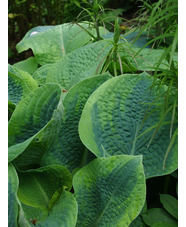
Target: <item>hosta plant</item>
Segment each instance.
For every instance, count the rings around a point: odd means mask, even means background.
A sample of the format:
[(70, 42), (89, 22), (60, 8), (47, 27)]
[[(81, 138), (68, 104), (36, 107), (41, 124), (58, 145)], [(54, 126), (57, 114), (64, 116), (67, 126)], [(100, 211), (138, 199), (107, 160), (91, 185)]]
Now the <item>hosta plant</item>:
[[(152, 74), (156, 60), (154, 56), (158, 56), (162, 50), (154, 50), (153, 54), (149, 55), (151, 49), (142, 51), (143, 57), (133, 60), (131, 53), (138, 52), (138, 47), (132, 47), (129, 43), (111, 38), (104, 38), (107, 31), (100, 27), (101, 40), (94, 43), (92, 37), (96, 32), (95, 28), (91, 27), (91, 23), (86, 22), (79, 25), (67, 24), (52, 26), (42, 26), (34, 28), (25, 35), (21, 42), (17, 44), (17, 50), (21, 52), (31, 48), (35, 57), (9, 66), (9, 156), (8, 160), (9, 176), (9, 227), (18, 226), (23, 227), (36, 225), (43, 227), (104, 226), (116, 227), (141, 226), (149, 225), (149, 211), (153, 216), (153, 211), (149, 210), (147, 198), (148, 187), (146, 183), (149, 179), (170, 174), (177, 169), (177, 134), (173, 135), (175, 140), (170, 139), (170, 130), (176, 129), (177, 125), (176, 113), (172, 122), (172, 114), (168, 111), (163, 119), (165, 98), (168, 87), (164, 84), (160, 89), (155, 86)], [(177, 218), (175, 208), (176, 200), (165, 193), (160, 197), (165, 210), (172, 215), (170, 220)], [(119, 61), (111, 65), (113, 50), (117, 52)], [(123, 68), (122, 75), (119, 75), (118, 67), (129, 65)], [(113, 48), (114, 44), (121, 45), (121, 49)], [(132, 74), (128, 72), (129, 66), (133, 68)], [(161, 64), (166, 68), (166, 60)], [(166, 108), (172, 105), (171, 99)], [(160, 226), (154, 221), (153, 226)], [(174, 86), (171, 94), (174, 97)], [(164, 221), (165, 225), (171, 224)], [(143, 61), (145, 57), (149, 61)]]

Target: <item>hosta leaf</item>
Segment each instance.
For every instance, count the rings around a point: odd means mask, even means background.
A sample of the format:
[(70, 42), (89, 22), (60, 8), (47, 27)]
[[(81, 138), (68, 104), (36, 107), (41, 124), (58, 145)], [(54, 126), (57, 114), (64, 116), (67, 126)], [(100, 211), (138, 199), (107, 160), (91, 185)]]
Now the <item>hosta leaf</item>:
[(8, 119), (9, 121), (16, 107), (17, 106), (10, 101), (8, 101)]
[[(165, 50), (157, 49), (153, 49), (145, 48), (140, 51), (140, 53), (135, 56), (135, 53), (136, 53), (141, 49), (139, 48), (132, 47), (132, 52), (135, 51), (131, 54), (130, 52), (127, 57), (131, 64), (139, 70), (146, 71), (154, 71), (156, 68), (158, 61), (161, 57), (164, 54)], [(169, 69), (169, 65), (167, 59), (166, 61), (166, 57), (164, 57), (164, 58), (160, 65), (159, 64), (159, 68), (164, 69)], [(177, 62), (178, 60), (178, 56), (175, 52), (173, 59), (173, 60)]]
[(85, 46), (78, 49), (68, 54), (54, 64), (52, 66), (47, 76), (46, 80), (47, 84), (49, 82), (54, 82), (60, 84), (62, 88), (68, 90), (74, 85), (81, 81), (94, 75), (99, 73), (103, 64), (105, 60), (105, 58), (111, 48), (111, 44), (110, 46), (106, 41), (100, 41)]
[(38, 64), (34, 57), (30, 57), (25, 60), (15, 63), (13, 66), (19, 69), (27, 72), (31, 74), (32, 74), (37, 70), (38, 66)]
[(8, 226), (15, 227), (17, 227), (18, 210), (17, 193), (19, 181), (16, 170), (15, 170), (14, 166), (10, 163), (9, 162), (8, 169)]
[(171, 215), (177, 219), (178, 219), (178, 200), (172, 196), (167, 194), (160, 194), (160, 200), (164, 207)]
[(44, 86), (34, 90), (35, 91), (29, 93), (19, 104), (13, 114), (9, 122), (8, 128), (9, 132), (9, 161), (11, 161), (17, 157), (18, 155), (22, 153), (34, 138), (45, 129), (50, 122), (53, 116), (53, 114), (58, 105), (60, 101), (61, 89), (57, 84), (48, 84)]
[(44, 155), (42, 159), (42, 165), (47, 165), (57, 163), (67, 167), (71, 171), (78, 167), (84, 165), (89, 157), (91, 158), (93, 155), (90, 156), (89, 152), (86, 150), (79, 137), (78, 130), (78, 125), (81, 114), (84, 106), (89, 96), (103, 83), (109, 79), (113, 77), (108, 73), (104, 73), (104, 74), (96, 76), (86, 79), (75, 85), (68, 91), (66, 95), (63, 103), (64, 107), (64, 115), (61, 123), (58, 123), (59, 130), (55, 138), (56, 140), (49, 149)]
[(13, 162), (18, 169), (23, 171), (25, 170), (39, 168), (42, 157), (46, 150), (46, 144), (41, 141), (35, 141), (33, 140), (25, 150), (19, 156), (15, 158)]
[(72, 177), (70, 173), (65, 167), (58, 165), (50, 165), (52, 166), (48, 166), (42, 167), (38, 169), (30, 170), (23, 172), (19, 172), (19, 181), (20, 181), (18, 193), (18, 197), (22, 203), (30, 206), (46, 210), (49, 209), (49, 204), (52, 197), (56, 190), (60, 189), (64, 186), (66, 186), (68, 190), (70, 190), (72, 185)]
[(59, 199), (54, 206), (51, 211), (50, 211), (48, 216), (42, 223), (37, 225), (37, 226), (42, 227), (66, 227), (75, 227), (77, 219), (78, 207), (76, 200), (73, 195), (71, 193), (64, 190), (63, 190), (62, 194)]
[(39, 85), (43, 85), (45, 84), (47, 75), (49, 70), (51, 69), (52, 65), (53, 64), (48, 64), (44, 65), (40, 67), (34, 72), (33, 77), (35, 80)]
[(167, 149), (170, 142), (170, 136), (169, 138), (171, 115), (167, 116), (149, 145), (149, 143), (156, 127), (160, 121), (162, 114), (164, 87), (162, 89), (160, 97), (156, 95), (155, 91), (149, 88), (152, 84), (153, 80), (151, 76), (147, 74), (133, 75), (127, 74), (109, 80), (99, 87), (88, 99), (81, 116), (79, 127), (80, 138), (87, 148), (93, 152), (98, 157), (122, 154), (135, 155), (143, 154), (143, 159), (145, 174), (147, 178), (154, 176), (163, 175), (174, 171), (177, 167), (177, 140), (176, 142), (165, 159)]
[(153, 223), (152, 227), (178, 227), (178, 224), (169, 223), (163, 222), (158, 222), (154, 224)]
[[(35, 224), (40, 227), (68, 227), (74, 227), (76, 223), (77, 217), (77, 213), (78, 209), (77, 207), (77, 203), (74, 197), (70, 192), (63, 190), (63, 191), (59, 198), (49, 212), (45, 212), (41, 209), (25, 205), (23, 205), (23, 206), (27, 220), (37, 220)], [(30, 225), (33, 226), (33, 224)]]
[(141, 216), (140, 214), (136, 219), (135, 218), (129, 226), (130, 227), (147, 227), (147, 226), (144, 222)]
[(107, 226), (118, 226), (128, 227), (131, 222), (137, 217), (143, 207), (145, 200), (146, 189), (145, 184), (145, 179), (142, 162), (142, 156), (134, 156), (120, 155), (104, 158), (97, 158), (76, 173), (73, 179), (73, 184), (78, 205), (78, 217), (77, 226), (98, 226), (102, 227)]
[(31, 91), (38, 87), (38, 86), (36, 82), (29, 73), (25, 72), (10, 65), (8, 67), (8, 100), (12, 102), (13, 104), (17, 105), (21, 100), (23, 98)]
[(152, 226), (156, 223), (160, 222), (165, 223), (169, 223), (173, 225), (173, 226), (177, 224), (176, 219), (175, 219), (168, 213), (163, 209), (161, 208), (150, 208), (152, 209), (148, 209), (146, 213), (142, 214), (143, 219), (146, 224), (150, 226)]
[(39, 26), (31, 29), (17, 45), (16, 47), (19, 53), (31, 48), (35, 56), (37, 62), (42, 65), (50, 63), (54, 63), (62, 57), (74, 50), (79, 48), (86, 44), (90, 39), (91, 41), (91, 36), (82, 28), (87, 29), (91, 33), (95, 33), (95, 29), (89, 27), (89, 23), (85, 22), (86, 23), (80, 23), (80, 27), (76, 24), (68, 23), (60, 25), (52, 26)]
[(11, 66), (9, 63), (8, 67), (8, 71), (14, 74), (19, 77), (23, 80), (24, 80), (24, 81), (30, 90), (32, 90), (38, 87), (38, 84), (37, 83), (28, 72), (22, 70), (15, 67), (16, 66)]

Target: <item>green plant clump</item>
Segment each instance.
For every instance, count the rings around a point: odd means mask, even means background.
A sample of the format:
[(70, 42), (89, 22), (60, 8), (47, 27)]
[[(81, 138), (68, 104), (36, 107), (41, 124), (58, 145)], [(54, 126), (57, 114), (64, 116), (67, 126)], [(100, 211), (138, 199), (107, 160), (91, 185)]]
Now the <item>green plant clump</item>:
[[(160, 195), (161, 204), (159, 208), (149, 207), (147, 182), (155, 177), (168, 176), (177, 169), (178, 154), (177, 143), (177, 105), (175, 101), (177, 90), (176, 85), (163, 83), (162, 77), (153, 76), (154, 72), (170, 71), (169, 62), (165, 57), (157, 67), (157, 62), (164, 50), (145, 48), (137, 55), (140, 48), (120, 35), (119, 22), (116, 18), (114, 35), (99, 25), (99, 33), (94, 23), (84, 21), (79, 24), (66, 23), (54, 26), (39, 26), (30, 30), (16, 46), (19, 53), (31, 48), (35, 56), (9, 66), (8, 80), (9, 84), (9, 157), (8, 161), (9, 207), (9, 226), (29, 227), (34, 225), (42, 227), (94, 227), (108, 227), (149, 226), (157, 227), (164, 226), (177, 226), (177, 199), (165, 192)], [(176, 65), (177, 59), (176, 51), (171, 59)]]

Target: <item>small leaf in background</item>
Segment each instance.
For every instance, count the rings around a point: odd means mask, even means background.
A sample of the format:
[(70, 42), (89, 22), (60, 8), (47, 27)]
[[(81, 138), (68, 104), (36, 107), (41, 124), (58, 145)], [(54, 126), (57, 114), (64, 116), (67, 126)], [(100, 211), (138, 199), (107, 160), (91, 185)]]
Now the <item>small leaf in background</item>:
[(178, 200), (172, 196), (168, 194), (160, 194), (160, 200), (163, 205), (163, 206), (167, 211), (169, 213), (174, 217), (177, 219), (178, 219)]
[(8, 125), (9, 135), (8, 139), (9, 145), (9, 161), (11, 161), (17, 157), (17, 156), (23, 152), (33, 139), (35, 137), (48, 125), (52, 118), (54, 112), (57, 108), (60, 101), (61, 89), (57, 84), (48, 84), (44, 86), (36, 89), (28, 94), (17, 106), (10, 120)]
[(154, 227), (178, 227), (178, 224), (169, 223), (163, 222), (158, 222), (153, 225), (151, 226)]
[(148, 209), (146, 213), (142, 214), (143, 221), (147, 224), (147, 225), (152, 226), (156, 223), (160, 222), (164, 223), (168, 223), (173, 225), (177, 225), (177, 220), (171, 216), (168, 212), (161, 208), (150, 208), (152, 209)]
[(99, 41), (82, 47), (68, 54), (59, 60), (54, 64), (52, 64), (50, 69), (47, 75), (46, 82), (47, 83), (51, 82), (59, 84), (62, 88), (63, 89), (68, 90), (74, 85), (81, 81), (97, 74), (99, 74), (106, 59), (106, 57), (109, 52), (112, 46), (107, 44), (109, 43), (105, 41)]
[(34, 57), (30, 57), (25, 60), (15, 63), (13, 66), (19, 69), (27, 72), (32, 75), (37, 69), (38, 68), (38, 64)]
[(14, 167), (10, 162), (8, 165), (8, 226), (17, 227), (18, 210), (17, 193), (19, 183), (19, 179), (18, 178), (17, 173)]
[[(177, 139), (166, 160), (166, 168), (164, 168), (164, 160), (167, 148), (170, 142), (169, 134), (171, 121), (171, 114), (167, 116), (161, 126), (158, 130), (152, 141), (151, 139), (155, 129), (160, 121), (163, 104), (164, 102), (163, 95), (165, 91), (163, 86), (159, 97), (151, 87), (154, 79), (147, 73), (143, 73), (141, 74), (126, 74), (111, 79), (102, 84), (88, 99), (83, 110), (79, 124), (79, 130), (80, 138), (86, 147), (98, 157), (103, 157), (113, 155), (127, 154), (128, 155), (143, 155), (144, 171), (147, 178), (154, 176), (158, 176), (173, 172), (177, 167), (178, 154), (177, 147)], [(149, 147), (149, 140), (151, 143)]]
[(92, 226), (128, 226), (139, 214), (143, 207), (145, 201), (146, 189), (144, 171), (143, 172), (142, 156), (135, 156), (120, 155), (104, 158), (97, 158), (76, 173), (73, 179), (73, 185), (75, 192), (75, 196), (78, 203), (78, 216), (77, 227)]
[(58, 165), (50, 165), (52, 166), (47, 166), (36, 169), (18, 173), (19, 177), (20, 185), (19, 183), (18, 197), (20, 201), (24, 204), (34, 207), (46, 210), (49, 209), (50, 200), (51, 200), (54, 193), (58, 190), (64, 186), (66, 186), (68, 190), (70, 190), (72, 186), (72, 177), (70, 173), (65, 167)]
[(75, 168), (81, 167), (86, 164), (87, 161), (91, 160), (95, 157), (92, 153), (88, 151), (82, 143), (79, 137), (78, 128), (79, 121), (84, 106), (88, 98), (99, 86), (112, 77), (108, 72), (103, 74), (86, 79), (73, 86), (67, 93), (64, 99), (63, 105), (64, 107), (64, 115), (61, 122), (57, 123), (57, 127), (59, 128), (58, 132), (54, 139), (56, 139), (54, 143), (50, 146), (44, 155), (42, 159), (42, 165), (56, 164), (60, 164), (66, 167), (72, 172)]

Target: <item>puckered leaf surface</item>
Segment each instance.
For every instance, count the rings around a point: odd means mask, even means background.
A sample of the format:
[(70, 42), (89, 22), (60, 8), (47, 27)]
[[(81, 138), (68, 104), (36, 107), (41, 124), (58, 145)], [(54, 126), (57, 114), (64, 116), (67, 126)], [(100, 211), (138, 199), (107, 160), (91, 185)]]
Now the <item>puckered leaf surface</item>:
[(76, 173), (73, 179), (73, 185), (75, 192), (75, 196), (78, 203), (78, 216), (77, 227), (94, 226), (104, 227), (105, 226), (128, 227), (131, 222), (137, 217), (144, 205), (146, 192), (144, 170), (143, 172), (142, 156), (135, 156), (119, 155), (117, 156), (97, 158)]
[(44, 86), (36, 89), (28, 94), (17, 106), (9, 122), (8, 128), (9, 132), (9, 162), (16, 158), (20, 154), (21, 154), (35, 137), (49, 124), (53, 116), (53, 114), (58, 105), (60, 101), (61, 89), (57, 84), (48, 84)]
[(59, 129), (55, 137), (55, 141), (49, 146), (47, 151), (42, 158), (42, 165), (56, 164), (60, 164), (67, 167), (71, 171), (78, 167), (84, 165), (89, 158), (94, 157), (92, 153), (88, 152), (84, 145), (82, 143), (79, 137), (78, 128), (79, 119), (80, 119), (83, 108), (88, 98), (100, 85), (112, 77), (109, 73), (104, 73), (104, 74), (92, 77), (84, 80), (74, 86), (68, 91), (66, 95), (63, 103), (64, 109), (64, 114), (62, 119), (58, 118), (58, 123), (56, 123), (56, 130)]
[(12, 102), (15, 106), (16, 105), (20, 102), (22, 98), (26, 97), (26, 96), (28, 93), (36, 88), (38, 88), (38, 84), (37, 83), (28, 72), (24, 71), (10, 65), (8, 67), (8, 100)]
[(147, 178), (154, 176), (163, 175), (174, 171), (177, 167), (177, 140), (165, 160), (165, 158), (167, 149), (170, 142), (169, 134), (170, 130), (171, 114), (166, 118), (157, 132), (149, 145), (151, 139), (154, 131), (161, 119), (164, 94), (164, 87), (162, 89), (160, 97), (156, 95), (156, 92), (149, 87), (153, 84), (153, 80), (151, 76), (147, 74), (135, 75), (126, 74), (109, 80), (99, 87), (90, 97), (87, 101), (80, 120), (79, 127), (80, 138), (87, 148), (93, 152), (98, 157), (123, 154), (134, 155), (142, 154), (144, 166), (145, 174)]
[(107, 55), (111, 49), (111, 45), (109, 45), (107, 41), (99, 41), (82, 47), (68, 54), (55, 63), (51, 65), (51, 67), (47, 75), (46, 79), (46, 83), (50, 82), (59, 83), (63, 90), (64, 89), (69, 90), (72, 86), (85, 79), (95, 75), (99, 73), (105, 60)]

